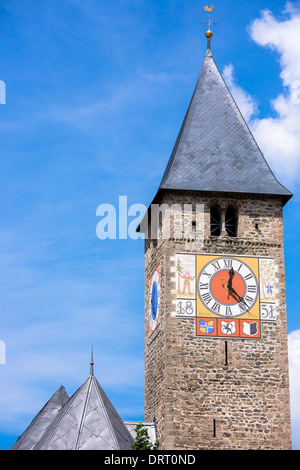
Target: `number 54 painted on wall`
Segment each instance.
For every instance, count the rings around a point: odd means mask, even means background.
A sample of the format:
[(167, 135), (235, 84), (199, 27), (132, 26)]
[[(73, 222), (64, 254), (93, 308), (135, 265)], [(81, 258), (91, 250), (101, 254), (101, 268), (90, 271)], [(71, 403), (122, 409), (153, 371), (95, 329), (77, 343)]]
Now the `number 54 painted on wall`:
[(270, 321), (276, 321), (277, 317), (276, 307), (275, 304), (265, 303), (261, 303), (260, 307), (261, 321), (265, 322)]

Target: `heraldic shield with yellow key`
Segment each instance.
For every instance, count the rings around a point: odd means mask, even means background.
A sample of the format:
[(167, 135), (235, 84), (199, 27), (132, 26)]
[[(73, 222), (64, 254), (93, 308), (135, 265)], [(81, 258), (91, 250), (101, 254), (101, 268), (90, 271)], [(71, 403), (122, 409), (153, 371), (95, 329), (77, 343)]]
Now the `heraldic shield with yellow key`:
[(176, 276), (177, 292), (176, 317), (194, 317), (196, 321), (196, 336), (210, 337), (261, 338), (261, 321), (276, 321), (276, 311), (275, 276), (276, 270), (273, 259), (263, 259), (255, 257), (237, 257), (217, 255), (185, 254), (176, 254)]

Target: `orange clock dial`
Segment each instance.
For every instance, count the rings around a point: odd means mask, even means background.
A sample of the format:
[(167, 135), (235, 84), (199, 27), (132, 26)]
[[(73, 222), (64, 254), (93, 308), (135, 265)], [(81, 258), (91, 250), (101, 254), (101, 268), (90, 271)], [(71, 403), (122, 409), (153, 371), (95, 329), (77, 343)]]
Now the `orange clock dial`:
[(258, 281), (256, 276), (248, 264), (237, 258), (221, 257), (215, 258), (210, 261), (203, 267), (199, 273), (197, 281), (198, 298), (202, 303), (205, 308), (215, 315), (222, 317), (236, 317), (241, 316), (250, 311), (256, 303), (258, 296)]
[[(210, 290), (214, 298), (222, 304), (231, 305), (235, 304), (237, 301), (237, 297), (231, 292), (227, 286), (230, 277), (228, 269), (225, 271), (221, 271), (216, 273), (213, 277), (210, 284)], [(246, 289), (244, 281), (242, 277), (236, 272), (232, 280), (232, 287), (238, 295), (242, 298), (245, 296)]]

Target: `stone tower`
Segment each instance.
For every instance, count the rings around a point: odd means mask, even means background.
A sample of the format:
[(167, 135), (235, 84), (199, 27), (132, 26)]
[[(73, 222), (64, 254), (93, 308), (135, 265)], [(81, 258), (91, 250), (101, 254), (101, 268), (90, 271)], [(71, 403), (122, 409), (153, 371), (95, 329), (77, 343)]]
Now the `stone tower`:
[(215, 63), (210, 48), (211, 30), (206, 33), (208, 46), (201, 72), (189, 106), (157, 193), (140, 227), (141, 231), (146, 233), (145, 242), (145, 421), (151, 421), (155, 418), (160, 448), (169, 450), (234, 449), (291, 449), (291, 439), (284, 256), (283, 223), (283, 207), (293, 195), (277, 181), (246, 124)]

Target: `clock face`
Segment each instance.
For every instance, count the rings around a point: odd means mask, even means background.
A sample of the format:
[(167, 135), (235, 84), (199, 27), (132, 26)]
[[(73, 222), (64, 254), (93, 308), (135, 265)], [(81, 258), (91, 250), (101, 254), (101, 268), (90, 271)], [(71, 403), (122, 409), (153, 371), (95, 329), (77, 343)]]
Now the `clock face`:
[(207, 263), (201, 270), (198, 276), (197, 285), (199, 298), (207, 310), (220, 317), (237, 317), (249, 312), (256, 303), (259, 291), (257, 278), (251, 268), (244, 262), (239, 259), (222, 257), (215, 258)]
[(151, 335), (157, 327), (160, 322), (160, 266), (158, 266), (154, 272), (150, 280), (149, 299), (149, 335)]

